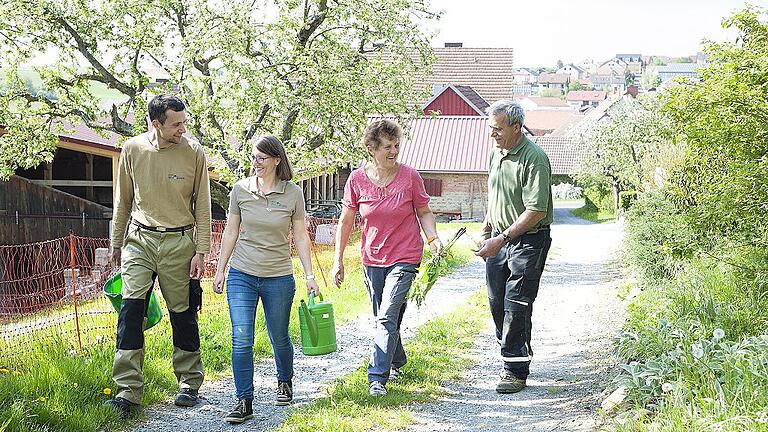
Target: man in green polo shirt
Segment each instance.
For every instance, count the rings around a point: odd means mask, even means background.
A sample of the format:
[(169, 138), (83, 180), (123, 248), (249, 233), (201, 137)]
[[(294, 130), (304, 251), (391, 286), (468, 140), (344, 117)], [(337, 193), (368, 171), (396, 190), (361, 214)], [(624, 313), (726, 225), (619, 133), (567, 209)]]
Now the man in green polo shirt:
[(510, 100), (500, 100), (487, 109), (491, 134), (496, 144), (490, 156), (488, 187), (489, 198), (484, 230), (484, 240), (476, 254), (486, 260), (488, 298), (505, 367), (496, 388), (498, 393), (516, 393), (525, 387), (533, 352), (530, 347), (532, 306), (538, 292), (540, 280), (551, 242), (549, 227), (553, 218), (553, 207), (550, 182), (551, 166), (546, 153), (522, 133), (525, 112), (517, 102)]

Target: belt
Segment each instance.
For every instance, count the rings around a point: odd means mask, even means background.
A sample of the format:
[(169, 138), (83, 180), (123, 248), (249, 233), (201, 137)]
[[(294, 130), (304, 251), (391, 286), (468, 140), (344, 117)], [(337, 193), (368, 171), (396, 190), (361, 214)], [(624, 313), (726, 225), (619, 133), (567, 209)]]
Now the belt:
[(192, 224), (180, 227), (174, 227), (170, 228), (161, 226), (153, 227), (145, 225), (133, 220), (132, 224), (142, 229), (155, 232), (183, 232), (191, 229), (195, 226)]

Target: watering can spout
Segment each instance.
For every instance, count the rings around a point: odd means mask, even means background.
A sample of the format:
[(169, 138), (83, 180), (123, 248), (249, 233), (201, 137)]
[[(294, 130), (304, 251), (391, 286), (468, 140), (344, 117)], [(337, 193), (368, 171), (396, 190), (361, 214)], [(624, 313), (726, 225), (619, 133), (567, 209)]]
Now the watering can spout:
[[(311, 314), (307, 305), (304, 300), (300, 300), (300, 306), (304, 316), (306, 320), (307, 327), (311, 342), (313, 346), (317, 346), (318, 334), (317, 321), (315, 317)], [(310, 297), (310, 301), (314, 300), (312, 294)]]

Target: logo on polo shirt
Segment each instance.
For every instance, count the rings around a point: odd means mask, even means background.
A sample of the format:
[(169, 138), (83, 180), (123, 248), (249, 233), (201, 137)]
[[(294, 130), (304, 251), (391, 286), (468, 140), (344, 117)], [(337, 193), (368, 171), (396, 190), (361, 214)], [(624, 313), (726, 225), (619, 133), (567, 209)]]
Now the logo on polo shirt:
[(169, 180), (184, 180), (185, 178), (186, 177), (175, 174), (169, 174), (168, 177)]
[(271, 206), (275, 208), (280, 208), (285, 209), (286, 207), (284, 204), (279, 201), (275, 200), (271, 200), (273, 201), (270, 201)]

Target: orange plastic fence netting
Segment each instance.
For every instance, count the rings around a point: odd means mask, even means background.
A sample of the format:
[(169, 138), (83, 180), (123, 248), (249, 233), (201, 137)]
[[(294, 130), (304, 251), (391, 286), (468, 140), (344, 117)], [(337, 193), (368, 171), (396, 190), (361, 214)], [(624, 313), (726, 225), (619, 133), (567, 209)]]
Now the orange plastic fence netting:
[[(75, 350), (107, 338), (114, 339), (117, 316), (110, 302), (103, 294), (103, 286), (116, 270), (109, 261), (109, 239), (70, 236), (36, 243), (0, 247), (0, 367), (27, 346), (66, 345)], [(307, 220), (307, 230), (312, 243), (315, 273), (329, 272), (328, 264), (320, 264), (316, 253), (333, 248), (337, 220), (316, 218), (309, 216)], [(215, 273), (225, 221), (212, 221), (212, 252), (206, 256), (204, 279), (211, 279)], [(214, 302), (226, 306), (226, 297), (215, 297)], [(162, 296), (156, 292), (163, 308)]]

